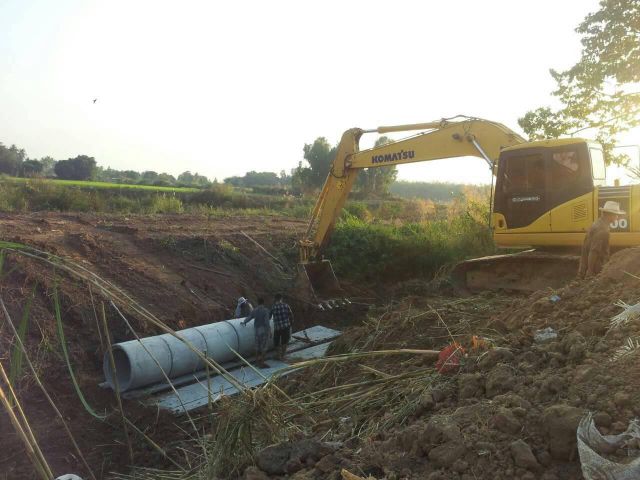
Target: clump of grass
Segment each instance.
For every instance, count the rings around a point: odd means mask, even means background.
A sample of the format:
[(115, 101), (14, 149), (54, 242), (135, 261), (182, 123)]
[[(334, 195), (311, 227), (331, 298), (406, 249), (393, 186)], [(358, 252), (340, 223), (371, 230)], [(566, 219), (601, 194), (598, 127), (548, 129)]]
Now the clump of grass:
[(361, 201), (351, 201), (346, 204), (343, 211), (342, 218), (345, 219), (354, 218), (363, 221), (368, 222), (373, 220), (373, 216), (366, 203)]
[[(31, 293), (24, 307), (20, 323), (17, 331), (19, 339), (16, 339), (12, 350), (9, 377), (12, 384), (16, 385), (19, 380), (22, 376), (23, 362), (23, 351), (20, 345), (26, 341), (26, 337), (28, 333), (30, 312), (32, 303), (35, 295), (37, 285), (34, 285)], [(0, 265), (0, 274), (2, 270)]]
[(629, 358), (637, 355), (640, 351), (640, 337), (629, 337), (624, 345), (618, 348), (613, 354), (612, 361), (617, 361)]
[(223, 397), (217, 409), (218, 413), (214, 419), (213, 429), (209, 438), (204, 438), (207, 457), (201, 470), (204, 478), (228, 478), (241, 473), (247, 465), (254, 463), (256, 453), (262, 448), (279, 441), (286, 440), (294, 429), (288, 418), (287, 409), (283, 408), (284, 399), (277, 389), (270, 384), (253, 390), (246, 390), (240, 395), (233, 397)]
[(148, 213), (156, 214), (157, 213), (182, 213), (184, 210), (183, 202), (179, 198), (172, 194), (163, 194), (159, 195), (154, 195), (151, 199), (148, 209)]

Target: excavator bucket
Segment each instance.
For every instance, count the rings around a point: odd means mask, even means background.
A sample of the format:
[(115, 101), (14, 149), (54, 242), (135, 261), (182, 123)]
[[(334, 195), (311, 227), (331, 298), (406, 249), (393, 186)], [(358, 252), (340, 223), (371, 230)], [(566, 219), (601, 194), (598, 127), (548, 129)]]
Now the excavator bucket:
[(342, 296), (343, 292), (329, 260), (322, 260), (318, 261), (298, 264), (299, 275), (309, 287), (312, 298), (317, 301), (322, 301)]

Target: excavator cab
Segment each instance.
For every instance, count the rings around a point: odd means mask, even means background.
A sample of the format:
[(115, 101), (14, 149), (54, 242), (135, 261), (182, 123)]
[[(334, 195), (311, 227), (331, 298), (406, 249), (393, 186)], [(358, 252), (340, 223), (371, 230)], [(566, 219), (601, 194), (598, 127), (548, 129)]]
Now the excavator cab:
[(530, 234), (552, 234), (556, 232), (581, 232), (587, 229), (596, 217), (591, 196), (595, 187), (604, 183), (604, 163), (600, 148), (583, 139), (573, 138), (531, 142), (503, 150), (500, 155), (494, 199), (494, 213), (499, 215), (496, 233), (506, 235), (523, 232)]

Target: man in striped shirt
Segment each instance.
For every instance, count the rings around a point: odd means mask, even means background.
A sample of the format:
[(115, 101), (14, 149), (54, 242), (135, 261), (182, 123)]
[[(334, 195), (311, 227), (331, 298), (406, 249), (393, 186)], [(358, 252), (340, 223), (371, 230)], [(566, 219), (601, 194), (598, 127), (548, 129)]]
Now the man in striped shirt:
[(275, 296), (275, 303), (271, 309), (271, 315), (273, 316), (274, 324), (274, 345), (279, 359), (283, 359), (290, 339), (291, 331), (291, 326), (293, 322), (293, 314), (289, 305), (283, 302), (283, 297), (280, 293)]

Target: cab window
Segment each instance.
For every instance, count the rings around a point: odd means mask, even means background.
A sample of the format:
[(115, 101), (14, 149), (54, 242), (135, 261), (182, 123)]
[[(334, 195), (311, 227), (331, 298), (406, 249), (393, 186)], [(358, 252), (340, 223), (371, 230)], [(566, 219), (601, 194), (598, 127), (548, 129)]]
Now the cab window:
[(551, 184), (551, 190), (556, 190), (566, 188), (570, 188), (578, 182), (581, 178), (585, 176), (587, 166), (584, 162), (580, 162), (580, 158), (577, 150), (552, 151), (551, 160), (551, 170), (550, 174)]
[(503, 193), (516, 192), (537, 191), (545, 189), (545, 179), (546, 177), (544, 165), (544, 158), (542, 154), (532, 154), (530, 155), (514, 156), (507, 161), (503, 179)]

